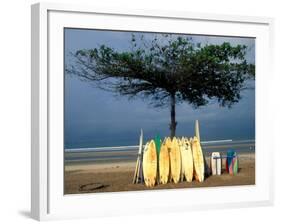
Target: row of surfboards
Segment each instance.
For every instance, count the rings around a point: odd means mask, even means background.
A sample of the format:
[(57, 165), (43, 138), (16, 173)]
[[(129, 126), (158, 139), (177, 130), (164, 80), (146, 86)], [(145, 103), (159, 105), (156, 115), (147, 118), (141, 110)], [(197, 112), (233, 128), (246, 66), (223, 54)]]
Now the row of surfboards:
[(156, 183), (163, 184), (170, 182), (179, 183), (177, 182), (184, 181), (191, 182), (194, 177), (197, 181), (202, 182), (204, 181), (204, 158), (200, 143), (196, 136), (189, 139), (184, 137), (180, 138), (172, 138), (168, 137), (163, 140), (163, 142), (158, 138), (148, 141), (144, 147), (142, 165), (143, 177), (145, 185), (149, 187), (153, 187)]

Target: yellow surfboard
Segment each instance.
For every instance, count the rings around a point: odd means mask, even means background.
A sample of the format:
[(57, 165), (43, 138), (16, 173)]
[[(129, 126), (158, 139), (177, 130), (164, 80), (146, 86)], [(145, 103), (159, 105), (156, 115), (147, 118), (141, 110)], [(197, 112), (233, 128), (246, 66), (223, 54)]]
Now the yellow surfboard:
[(143, 173), (145, 185), (148, 187), (152, 187), (154, 186), (156, 182), (157, 170), (157, 153), (155, 144), (153, 140), (150, 140), (146, 145), (144, 149), (143, 158)]
[(192, 141), (192, 146), (194, 169), (194, 175), (195, 179), (199, 181), (199, 182), (203, 182), (204, 180), (204, 159), (203, 154), (200, 143), (197, 137), (195, 136)]
[(174, 137), (172, 141), (171, 140), (170, 151), (170, 159), (171, 175), (171, 179), (172, 179), (174, 183), (178, 183), (180, 179), (181, 169), (181, 156), (179, 144), (178, 140)]
[(187, 182), (191, 182), (193, 178), (193, 157), (192, 152), (191, 145), (188, 139), (184, 138), (183, 138), (179, 141), (181, 141), (180, 147), (181, 151), (181, 162), (182, 160), (181, 169), (181, 178), (183, 181), (184, 177)]
[(159, 157), (159, 168), (160, 184), (166, 184), (168, 182), (170, 171), (170, 166), (169, 151), (166, 143), (166, 139), (165, 139), (161, 146)]

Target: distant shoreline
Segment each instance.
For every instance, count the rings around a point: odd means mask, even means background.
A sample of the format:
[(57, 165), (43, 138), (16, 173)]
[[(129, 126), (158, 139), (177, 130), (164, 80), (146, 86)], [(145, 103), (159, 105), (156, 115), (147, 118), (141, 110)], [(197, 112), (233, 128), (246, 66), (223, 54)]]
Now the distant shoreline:
[[(114, 151), (125, 150), (121, 148), (123, 148), (131, 149), (136, 149), (140, 146), (137, 144), (125, 145), (125, 144), (122, 146), (103, 146), (85, 147), (75, 147), (65, 148), (64, 151), (66, 152), (70, 152), (97, 151), (101, 151), (114, 149)], [(232, 144), (251, 143), (255, 143), (255, 139), (248, 139), (236, 140), (230, 139), (226, 139), (224, 140), (210, 140), (202, 141), (201, 144), (202, 146), (217, 145)]]
[[(99, 163), (120, 162), (124, 161), (127, 162), (131, 162), (136, 161), (138, 151), (138, 147), (134, 149), (130, 149), (110, 150), (99, 150), (95, 151), (89, 150), (69, 152), (65, 152), (64, 157), (65, 155), (65, 164), (70, 164), (77, 163), (81, 164), (86, 163)], [(236, 150), (238, 154), (255, 153), (255, 142), (249, 143), (249, 141), (237, 142), (233, 141), (232, 143), (218, 144), (202, 145), (203, 152), (205, 156), (209, 156), (213, 151), (217, 151), (224, 155), (228, 149), (232, 149)]]

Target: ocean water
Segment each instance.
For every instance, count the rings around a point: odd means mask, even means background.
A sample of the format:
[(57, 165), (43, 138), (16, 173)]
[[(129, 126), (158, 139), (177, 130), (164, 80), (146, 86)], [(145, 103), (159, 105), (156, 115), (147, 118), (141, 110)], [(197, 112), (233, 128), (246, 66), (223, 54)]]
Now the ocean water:
[[(86, 163), (90, 162), (99, 163), (109, 162), (126, 161), (135, 161), (137, 157), (138, 149), (138, 145), (128, 148), (109, 148), (111, 147), (105, 148), (88, 148), (66, 149), (65, 152), (65, 163)], [(255, 153), (255, 140), (251, 139), (252, 140), (239, 140), (224, 142), (202, 143), (202, 149), (205, 156), (210, 156), (212, 152), (217, 151), (221, 153), (221, 155), (226, 155), (227, 150), (231, 149), (236, 150), (238, 154), (251, 153)]]
[[(87, 136), (70, 138), (70, 137), (65, 138), (65, 149), (86, 148), (106, 147), (123, 146), (138, 145), (139, 141), (140, 131), (132, 131), (130, 132), (114, 133), (91, 135)], [(228, 131), (226, 134), (216, 135), (211, 135), (205, 136), (207, 135), (201, 134), (201, 141), (212, 141), (230, 139), (234, 141), (241, 141), (251, 139), (255, 139), (255, 136), (251, 135), (244, 135), (234, 134)], [(144, 142), (154, 138), (156, 134), (163, 138), (169, 136), (169, 132), (155, 131), (148, 132), (144, 132)], [(182, 137), (180, 136), (193, 137), (194, 135), (192, 131), (186, 133), (182, 130), (177, 136)]]

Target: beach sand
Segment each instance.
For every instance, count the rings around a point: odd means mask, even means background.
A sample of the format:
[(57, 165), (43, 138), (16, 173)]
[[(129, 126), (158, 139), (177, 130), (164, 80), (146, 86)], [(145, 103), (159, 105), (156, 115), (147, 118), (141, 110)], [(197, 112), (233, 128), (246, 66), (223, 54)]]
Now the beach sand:
[[(107, 192), (132, 191), (146, 190), (163, 189), (188, 188), (193, 187), (207, 187), (226, 186), (249, 185), (255, 185), (255, 154), (252, 153), (239, 154), (239, 173), (235, 176), (229, 175), (225, 170), (225, 159), (223, 160), (222, 169), (222, 176), (210, 176), (206, 178), (204, 182), (200, 183), (194, 180), (190, 183), (186, 182), (181, 182), (177, 184), (171, 183), (163, 185), (157, 185), (151, 189), (142, 184), (132, 184), (135, 167), (135, 162), (122, 162), (108, 163), (90, 164), (92, 163), (82, 164), (70, 163), (65, 165), (65, 189), (64, 193), (67, 194)], [(210, 163), (210, 157), (205, 157), (208, 164)]]

